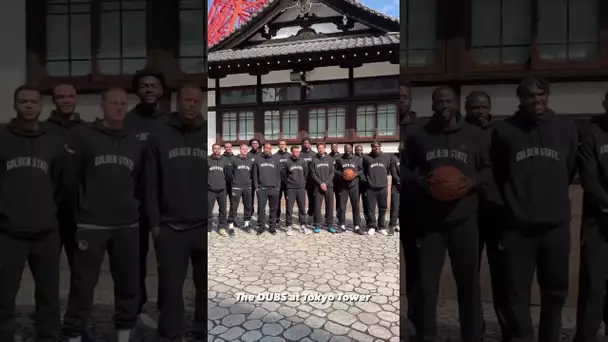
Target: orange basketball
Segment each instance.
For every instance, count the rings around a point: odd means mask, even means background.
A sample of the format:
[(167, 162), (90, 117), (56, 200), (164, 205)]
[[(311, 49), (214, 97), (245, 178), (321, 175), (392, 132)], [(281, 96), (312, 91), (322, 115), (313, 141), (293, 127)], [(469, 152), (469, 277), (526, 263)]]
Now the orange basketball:
[(355, 170), (351, 169), (345, 169), (343, 173), (343, 178), (348, 181), (350, 181), (356, 178), (357, 177), (357, 173)]

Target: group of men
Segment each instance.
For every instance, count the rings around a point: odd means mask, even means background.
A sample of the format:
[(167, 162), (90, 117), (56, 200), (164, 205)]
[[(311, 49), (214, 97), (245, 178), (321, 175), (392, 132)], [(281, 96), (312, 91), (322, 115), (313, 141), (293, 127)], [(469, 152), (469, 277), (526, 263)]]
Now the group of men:
[[(279, 141), (278, 152), (272, 154), (272, 143), (261, 144), (257, 138), (240, 145), (238, 154), (232, 154), (232, 144), (226, 143), (222, 154), (220, 144), (214, 144), (209, 159), (209, 210), (211, 214), (216, 203), (219, 207), (218, 232), (224, 236), (234, 236), (238, 208), (242, 202), (244, 211), (242, 228), (249, 233), (254, 232), (250, 222), (254, 216), (254, 199), (257, 198), (257, 234), (261, 235), (267, 230), (274, 235), (281, 222), (282, 203), (285, 198), (285, 235), (292, 236), (294, 229), (306, 234), (319, 233), (324, 226), (331, 233), (346, 232), (346, 214), (348, 200), (352, 209), (354, 233), (374, 235), (376, 231), (384, 235), (394, 235), (394, 231), (398, 229), (400, 160), (382, 152), (380, 141), (371, 142), (371, 153), (363, 154), (363, 146), (344, 145), (343, 154), (339, 153), (339, 144), (328, 146), (323, 142), (316, 143), (316, 152), (312, 150), (310, 138), (304, 138), (299, 146), (292, 146), (288, 152), (286, 140)], [(390, 218), (387, 227), (385, 218), (387, 210), (389, 190), (391, 194)], [(295, 203), (298, 207), (299, 225), (294, 225), (293, 212)], [(362, 198), (365, 226), (361, 225), (359, 202)], [(334, 203), (337, 203), (337, 226), (334, 217)], [(228, 214), (226, 208), (227, 197), (230, 203)], [(389, 174), (392, 178), (390, 189), (388, 179)], [(268, 219), (265, 213), (268, 205)], [(327, 146), (332, 150), (327, 153)], [(350, 172), (354, 177), (347, 177)]]
[[(158, 307), (160, 314), (157, 333), (160, 341), (181, 341), (184, 310), (182, 291), (190, 259), (193, 265), (196, 292), (194, 336), (206, 341), (206, 276), (207, 248), (204, 238), (208, 217), (205, 207), (207, 184), (207, 128), (202, 113), (205, 95), (197, 85), (185, 85), (178, 90), (177, 113), (165, 113), (159, 103), (166, 89), (164, 76), (151, 70), (142, 70), (133, 77), (133, 90), (140, 99), (139, 104), (128, 113), (127, 91), (114, 87), (105, 90), (101, 97), (102, 117), (90, 123), (82, 121), (76, 111), (76, 91), (72, 85), (58, 85), (53, 92), (54, 110), (47, 121), (40, 121), (42, 101), (40, 92), (35, 87), (21, 86), (14, 93), (15, 118), (7, 125), (0, 128), (0, 159), (4, 166), (0, 173), (0, 341), (13, 341), (15, 332), (15, 301), (26, 261), (35, 280), (36, 320), (36, 342), (47, 342), (91, 340), (86, 330), (105, 253), (109, 254), (110, 269), (114, 283), (116, 340), (109, 336), (103, 339), (129, 342), (147, 299), (145, 283), (149, 235), (153, 236), (159, 275)], [(62, 327), (59, 294), (59, 263), (62, 246), (65, 250), (71, 271), (70, 290)]]
[[(535, 272), (540, 290), (541, 306), (538, 341), (557, 342), (561, 337), (562, 310), (568, 293), (570, 253), (570, 202), (569, 189), (578, 172), (584, 192), (577, 322), (575, 341), (598, 341), (597, 331), (604, 317), (603, 311), (608, 278), (608, 268), (605, 264), (608, 248), (608, 114), (597, 116), (580, 129), (569, 117), (557, 115), (548, 105), (550, 86), (544, 79), (528, 78), (520, 83), (516, 92), (520, 105), (513, 115), (501, 121), (492, 120), (490, 95), (477, 91), (466, 96), (466, 114), (461, 115), (457, 94), (450, 87), (438, 87), (432, 95), (433, 115), (427, 123), (422, 123), (411, 110), (411, 88), (406, 83), (400, 87), (401, 107), (401, 134), (406, 136), (401, 147), (401, 227), (404, 244), (408, 309), (407, 315), (415, 328), (412, 338), (416, 341), (434, 341), (437, 333), (436, 311), (441, 271), (447, 250), (456, 282), (462, 342), (482, 341), (484, 326), (480, 295), (479, 272), (482, 251), (485, 247), (490, 272), (494, 307), (502, 332), (502, 341), (535, 341), (535, 331), (530, 312), (531, 287)], [(458, 199), (446, 202), (434, 198), (426, 177), (438, 168), (447, 165), (457, 168), (474, 185)], [(603, 104), (608, 113), (608, 96)]]

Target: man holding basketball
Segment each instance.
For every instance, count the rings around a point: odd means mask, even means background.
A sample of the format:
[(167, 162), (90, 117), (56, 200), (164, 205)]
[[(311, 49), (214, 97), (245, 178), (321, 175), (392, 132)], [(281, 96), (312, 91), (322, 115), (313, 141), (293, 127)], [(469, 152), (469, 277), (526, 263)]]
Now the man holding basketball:
[(349, 198), (351, 204), (353, 217), (354, 231), (359, 234), (364, 234), (360, 228), (359, 195), (359, 175), (362, 171), (361, 159), (353, 154), (352, 145), (348, 144), (344, 146), (344, 154), (340, 155), (336, 158), (336, 192), (339, 206), (338, 215), (339, 226), (341, 231), (345, 231), (345, 221), (346, 205)]
[(492, 177), (487, 148), (478, 143), (483, 140), (481, 130), (467, 123), (459, 113), (457, 96), (450, 87), (440, 87), (434, 91), (432, 97), (434, 114), (428, 124), (413, 132), (408, 136), (405, 160), (407, 171), (418, 174), (418, 181), (408, 177), (401, 181), (416, 183), (407, 185), (417, 198), (412, 203), (415, 207), (411, 212), (416, 214), (408, 229), (415, 228), (418, 251), (418, 269), (420, 273), (418, 294), (412, 309), (412, 319), (416, 332), (416, 341), (434, 341), (437, 334), (436, 316), (440, 279), (446, 252), (449, 252), (453, 272), (457, 287), (462, 341), (480, 341), (482, 337), (482, 322), (478, 262), (478, 243), (477, 220), (478, 197), (475, 191), (478, 184), (485, 184)]

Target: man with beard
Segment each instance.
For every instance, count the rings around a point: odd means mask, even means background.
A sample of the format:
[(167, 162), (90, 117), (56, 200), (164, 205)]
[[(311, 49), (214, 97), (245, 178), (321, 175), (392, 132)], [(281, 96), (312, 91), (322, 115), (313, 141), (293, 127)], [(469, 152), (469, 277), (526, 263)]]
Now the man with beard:
[[(499, 247), (499, 230), (500, 214), (496, 196), (496, 189), (489, 181), (486, 188), (481, 188), (479, 194), (478, 227), (480, 240), (479, 259), (481, 268), (482, 253), (485, 245), (491, 280), (492, 294), (494, 310), (503, 335), (503, 341), (511, 341), (508, 335), (510, 331), (507, 327), (508, 303), (507, 280), (504, 275), (504, 268)], [(465, 105), (467, 122), (482, 129), (484, 141), (479, 143), (486, 145), (491, 137), (493, 125), (491, 111), (491, 100), (488, 94), (482, 91), (474, 91), (467, 95)]]
[(315, 187), (314, 198), (314, 233), (320, 233), (320, 229), (322, 225), (322, 203), (325, 202), (325, 223), (330, 233), (338, 233), (334, 226), (334, 219), (333, 215), (334, 205), (334, 194), (333, 182), (335, 175), (335, 163), (334, 159), (325, 153), (326, 143), (317, 143), (317, 153), (309, 164), (312, 181)]
[[(363, 209), (367, 212), (369, 219), (367, 223), (369, 235), (374, 235), (377, 229), (383, 235), (388, 235), (385, 218), (386, 214), (388, 197), (388, 176), (390, 169), (390, 157), (381, 151), (381, 143), (374, 140), (371, 144), (371, 152), (363, 157), (362, 162), (362, 170), (361, 177), (362, 181), (366, 183), (365, 189), (367, 189), (363, 195), (364, 202), (367, 206)], [(378, 208), (378, 218), (375, 213), (376, 207)], [(395, 234), (391, 231), (390, 235)]]
[[(73, 129), (79, 126), (83, 122), (78, 113), (75, 112), (76, 104), (76, 90), (72, 85), (66, 84), (57, 85), (53, 90), (52, 99), (56, 109), (51, 112), (47, 122), (50, 128), (56, 128), (66, 144), (70, 144)], [(74, 239), (74, 234), (76, 230), (73, 207), (75, 207), (76, 195), (76, 178), (73, 172), (73, 168), (67, 164), (65, 170), (65, 179), (63, 183), (64, 188), (62, 192), (64, 193), (63, 200), (59, 205), (58, 215), (60, 239), (67, 258), (68, 264), (71, 270), (73, 263), (73, 256), (75, 244)]]
[[(254, 138), (249, 141), (249, 144), (250, 150), (248, 153), (249, 158), (253, 161), (255, 162), (255, 161), (260, 154), (261, 144), (259, 140)], [(252, 193), (252, 203), (255, 203), (256, 193), (254, 190)], [(255, 215), (255, 206), (252, 215), (256, 220), (258, 219)]]
[(224, 146), (224, 152), (222, 155), (228, 162), (227, 174), (228, 176), (226, 183), (226, 186), (228, 198), (231, 203), (232, 200), (232, 194), (231, 185), (232, 181), (230, 178), (232, 174), (232, 159), (235, 155), (232, 151), (232, 144), (230, 143), (225, 143)]
[(76, 209), (77, 230), (75, 236), (78, 246), (74, 256), (74, 269), (71, 275), (69, 299), (64, 320), (64, 334), (70, 342), (80, 342), (85, 331), (94, 300), (94, 293), (106, 252), (108, 252), (115, 292), (115, 314), (114, 318), (117, 335), (116, 342), (129, 342), (132, 330), (136, 323), (139, 308), (138, 243), (139, 200), (135, 197), (137, 188), (143, 184), (140, 180), (143, 158), (143, 146), (134, 135), (129, 135), (122, 127), (127, 108), (127, 94), (123, 89), (111, 88), (102, 93), (103, 119), (79, 129), (74, 136), (70, 149), (74, 151), (78, 184), (78, 199)]
[(569, 187), (575, 175), (578, 143), (577, 128), (571, 119), (557, 115), (547, 106), (550, 87), (545, 80), (533, 78), (522, 80), (516, 91), (521, 105), (514, 115), (499, 123), (495, 123), (491, 142), (496, 184), (506, 207), (500, 244), (505, 265), (509, 297), (509, 319), (510, 337), (518, 341), (534, 341), (534, 328), (530, 312), (531, 283), (536, 272), (542, 300), (538, 341), (560, 341), (562, 310), (568, 293), (570, 240), (570, 207)]
[(359, 157), (363, 157), (363, 146), (361, 145), (356, 145), (355, 147), (355, 151), (354, 155)]
[[(208, 159), (208, 192), (207, 201), (209, 213), (209, 217), (211, 217), (215, 203), (217, 202), (219, 211), (218, 218), (218, 231), (221, 236), (234, 236), (235, 234), (234, 229), (230, 229), (227, 233), (226, 228), (226, 204), (227, 202), (226, 187), (230, 165), (228, 159), (221, 154), (221, 146), (215, 143), (212, 147), (212, 154)], [(208, 229), (212, 229), (210, 224)]]
[[(477, 199), (476, 188), (490, 180), (492, 176), (487, 147), (480, 143), (483, 139), (480, 129), (467, 123), (458, 111), (458, 103), (456, 93), (450, 87), (438, 87), (432, 95), (434, 113), (429, 123), (407, 136), (407, 149), (405, 158), (407, 170), (418, 177), (408, 177), (401, 180), (408, 182), (408, 189), (417, 200), (411, 202), (417, 215), (407, 218), (415, 222), (408, 222), (408, 229), (415, 229), (418, 250), (416, 259), (420, 278), (415, 290), (417, 297), (411, 313), (416, 332), (415, 341), (434, 341), (437, 333), (437, 304), (441, 274), (447, 250), (450, 257), (452, 271), (456, 280), (462, 341), (482, 341), (482, 320), (478, 264)], [(450, 165), (471, 181), (461, 184), (458, 190), (460, 196), (443, 199), (434, 194), (435, 188), (427, 182), (427, 178), (440, 168)]]
[(602, 302), (605, 306), (607, 297), (605, 291), (608, 280), (608, 269), (605, 264), (608, 253), (608, 243), (605, 233), (608, 222), (608, 172), (606, 155), (608, 144), (608, 92), (602, 104), (606, 112), (604, 115), (592, 118), (590, 128), (581, 136), (580, 155), (580, 178), (584, 190), (582, 228), (581, 240), (583, 241), (581, 250), (577, 320), (577, 330), (574, 341), (599, 341), (597, 334), (598, 329), (603, 319), (607, 320), (606, 316), (602, 317)]
[[(308, 177), (306, 186), (307, 198), (307, 210), (308, 222), (312, 222), (314, 214), (314, 201), (315, 187), (313, 179), (312, 181), (312, 176), (310, 172), (308, 172)], [(315, 155), (315, 152), (312, 150), (310, 138), (306, 137), (302, 139), (301, 146), (301, 159), (308, 163), (310, 163)]]
[[(349, 199), (351, 204), (354, 228), (354, 232), (362, 236), (364, 233), (360, 227), (359, 190), (359, 176), (362, 172), (362, 163), (361, 158), (353, 155), (351, 144), (344, 145), (344, 154), (337, 157), (335, 162), (336, 178), (335, 186), (338, 199), (338, 219), (341, 232), (346, 230), (345, 222), (346, 204)], [(352, 180), (348, 180), (344, 179), (344, 171), (348, 169), (355, 171), (358, 176)]]
[(57, 205), (60, 195), (63, 166), (67, 153), (61, 136), (39, 121), (41, 110), (41, 95), (37, 89), (22, 85), (14, 91), (14, 106), (17, 116), (7, 125), (0, 129), (0, 156), (4, 168), (0, 174), (0, 203), (0, 265), (0, 341), (14, 341), (16, 332), (15, 315), (15, 300), (20, 287), (23, 272), (26, 262), (35, 282), (36, 320), (35, 340), (39, 342), (57, 342), (60, 338), (59, 261), (61, 251), (57, 218)]
[[(335, 143), (331, 143), (331, 150), (328, 155), (334, 160), (334, 164), (337, 159), (340, 155), (339, 150), (339, 145)], [(341, 209), (339, 205), (338, 192), (339, 191), (334, 191), (334, 204), (336, 204), (336, 209), (338, 217), (340, 217), (340, 211)], [(339, 175), (335, 174), (333, 182), (334, 186), (339, 181), (337, 176)]]
[[(291, 156), (290, 152), (287, 151), (287, 145), (285, 140), (281, 140), (279, 143), (279, 149), (275, 156), (277, 159), (278, 157), (281, 167), (284, 167), (286, 162)], [(286, 186), (285, 182), (281, 181), (281, 186), (279, 192), (279, 203), (277, 209), (276, 223), (280, 225), (281, 207), (282, 203), (282, 199), (287, 196), (286, 190)]]
[(282, 169), (282, 178), (287, 190), (286, 219), (286, 235), (291, 236), (293, 229), (293, 208), (295, 202), (298, 206), (300, 227), (303, 234), (311, 234), (310, 230), (306, 226), (306, 193), (305, 188), (309, 170), (308, 163), (300, 158), (301, 150), (299, 146), (293, 146), (291, 149), (291, 156), (285, 163)]
[(229, 229), (233, 229), (236, 222), (237, 211), (242, 197), (244, 209), (244, 230), (249, 233), (251, 233), (250, 223), (253, 207), (251, 191), (252, 193), (252, 171), (254, 162), (248, 155), (248, 145), (242, 144), (240, 147), (240, 155), (233, 157), (232, 161), (233, 165), (232, 170), (232, 175), (229, 177), (232, 181), (231, 187), (232, 189), (232, 196), (230, 206), (230, 211), (228, 219)]
[(268, 202), (269, 210), (269, 231), (272, 235), (276, 235), (276, 229), (277, 225), (276, 216), (279, 199), (279, 191), (281, 183), (281, 167), (278, 158), (274, 157), (272, 153), (272, 146), (269, 142), (264, 145), (264, 150), (254, 162), (253, 167), (253, 186), (258, 197), (258, 217), (259, 215), (257, 235), (261, 235), (265, 231), (266, 219), (266, 205)]
[(183, 288), (190, 260), (193, 268), (193, 280), (196, 290), (193, 332), (195, 337), (205, 341), (207, 336), (206, 307), (207, 286), (206, 281), (207, 246), (203, 235), (207, 229), (209, 219), (208, 211), (201, 210), (201, 204), (207, 201), (208, 178), (207, 151), (207, 127), (201, 112), (206, 96), (197, 85), (185, 85), (178, 91), (177, 106), (178, 112), (159, 123), (150, 139), (146, 153), (144, 173), (145, 177), (145, 203), (159, 262), (159, 290), (163, 303), (160, 313), (157, 332), (161, 339), (170, 341), (181, 340), (184, 314)]
[[(135, 74), (132, 81), (132, 88), (139, 98), (139, 104), (128, 113), (125, 119), (124, 127), (130, 134), (134, 134), (145, 145), (151, 133), (162, 118), (166, 117), (160, 107), (160, 99), (162, 98), (166, 85), (165, 79), (163, 75), (147, 68)], [(147, 257), (149, 249), (150, 225), (148, 221), (144, 207), (143, 201), (140, 207), (140, 222), (139, 229), (140, 237), (139, 250), (141, 299), (140, 312), (148, 300), (145, 280), (147, 275)], [(142, 198), (141, 194), (138, 194), (138, 198)]]

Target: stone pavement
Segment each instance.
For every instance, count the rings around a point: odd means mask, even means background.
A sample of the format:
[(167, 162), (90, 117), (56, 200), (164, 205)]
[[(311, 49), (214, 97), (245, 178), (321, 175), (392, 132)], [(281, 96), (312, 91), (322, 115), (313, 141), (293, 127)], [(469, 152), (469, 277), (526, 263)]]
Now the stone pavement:
[[(267, 233), (260, 236), (239, 231), (235, 238), (226, 238), (212, 232), (209, 241), (209, 316), (209, 341), (261, 341), (265, 342), (294, 341), (388, 341), (399, 342), (399, 271), (398, 236), (360, 236), (350, 232), (333, 235), (326, 231), (317, 234), (305, 235), (297, 232), (292, 236), (286, 236), (282, 230), (275, 237)], [(288, 296), (277, 300), (264, 300), (264, 294), (274, 294)], [(243, 299), (243, 294), (250, 294), (249, 301)], [(334, 296), (333, 300), (324, 296)]]

